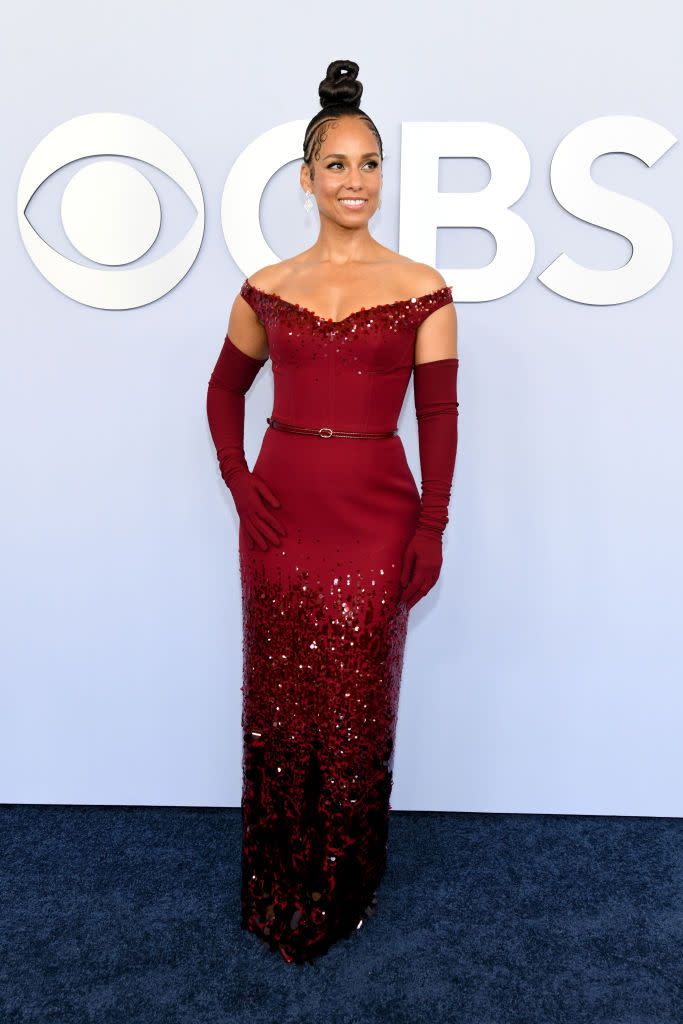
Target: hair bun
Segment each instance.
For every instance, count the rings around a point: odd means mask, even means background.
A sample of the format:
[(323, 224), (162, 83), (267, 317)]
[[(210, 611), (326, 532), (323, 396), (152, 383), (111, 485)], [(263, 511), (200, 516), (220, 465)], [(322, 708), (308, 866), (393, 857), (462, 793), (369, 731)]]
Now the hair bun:
[(348, 106), (355, 109), (359, 108), (363, 89), (362, 83), (356, 80), (359, 69), (358, 63), (348, 60), (336, 60), (329, 65), (325, 78), (319, 85), (319, 95), (322, 108), (337, 105)]

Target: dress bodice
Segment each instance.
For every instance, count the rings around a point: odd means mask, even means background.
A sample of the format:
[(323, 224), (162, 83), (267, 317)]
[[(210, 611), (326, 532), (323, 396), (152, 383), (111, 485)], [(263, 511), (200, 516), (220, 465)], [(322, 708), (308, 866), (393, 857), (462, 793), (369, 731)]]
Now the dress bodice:
[(245, 279), (239, 294), (249, 303), (266, 330), (274, 379), (273, 416), (302, 426), (318, 427), (324, 425), (340, 430), (395, 430), (414, 363), (415, 345), (418, 327), (432, 312), (452, 301), (452, 285), (420, 296), (360, 309), (337, 321), (322, 317), (311, 310), (259, 289)]

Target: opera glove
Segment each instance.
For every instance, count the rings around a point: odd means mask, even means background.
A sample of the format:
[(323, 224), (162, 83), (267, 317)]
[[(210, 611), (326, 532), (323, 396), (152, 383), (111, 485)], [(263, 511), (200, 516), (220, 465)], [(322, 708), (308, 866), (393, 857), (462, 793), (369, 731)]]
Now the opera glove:
[(209, 381), (207, 392), (207, 416), (222, 476), (232, 495), (241, 524), (244, 528), (250, 548), (256, 544), (265, 551), (269, 543), (278, 544), (280, 536), (286, 534), (286, 530), (273, 513), (270, 507), (280, 508), (280, 501), (263, 479), (248, 469), (244, 449), (245, 396), (261, 368), (267, 360), (252, 356), (242, 351), (227, 336)]
[(421, 363), (414, 366), (414, 395), (418, 431), (421, 474), (421, 503), (416, 529), (404, 552), (401, 572), (402, 600), (409, 609), (428, 593), (439, 577), (443, 560), (442, 549), (442, 537), (448, 521), (448, 509), (456, 460), (458, 415), (457, 386), (458, 357)]

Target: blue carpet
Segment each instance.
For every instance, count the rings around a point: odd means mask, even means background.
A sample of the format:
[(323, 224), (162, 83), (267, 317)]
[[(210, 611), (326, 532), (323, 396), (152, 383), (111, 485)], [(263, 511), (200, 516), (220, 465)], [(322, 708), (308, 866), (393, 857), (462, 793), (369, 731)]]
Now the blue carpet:
[(314, 964), (290, 965), (239, 927), (240, 811), (231, 809), (3, 805), (0, 809), (0, 1016), (3, 1024), (157, 1024), (219, 1024), (244, 1021), (250, 1024), (420, 1024), (680, 1024), (683, 1020), (683, 819), (391, 812), (388, 870), (379, 889), (377, 913), (349, 939), (340, 942)]

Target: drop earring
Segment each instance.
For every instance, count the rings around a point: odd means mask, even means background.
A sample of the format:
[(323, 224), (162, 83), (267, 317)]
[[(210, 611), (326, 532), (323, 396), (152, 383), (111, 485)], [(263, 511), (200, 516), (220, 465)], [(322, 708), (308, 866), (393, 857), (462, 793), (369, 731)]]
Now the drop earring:
[(303, 205), (305, 210), (308, 215), (311, 211), (314, 205), (311, 191), (306, 191), (306, 197)]

